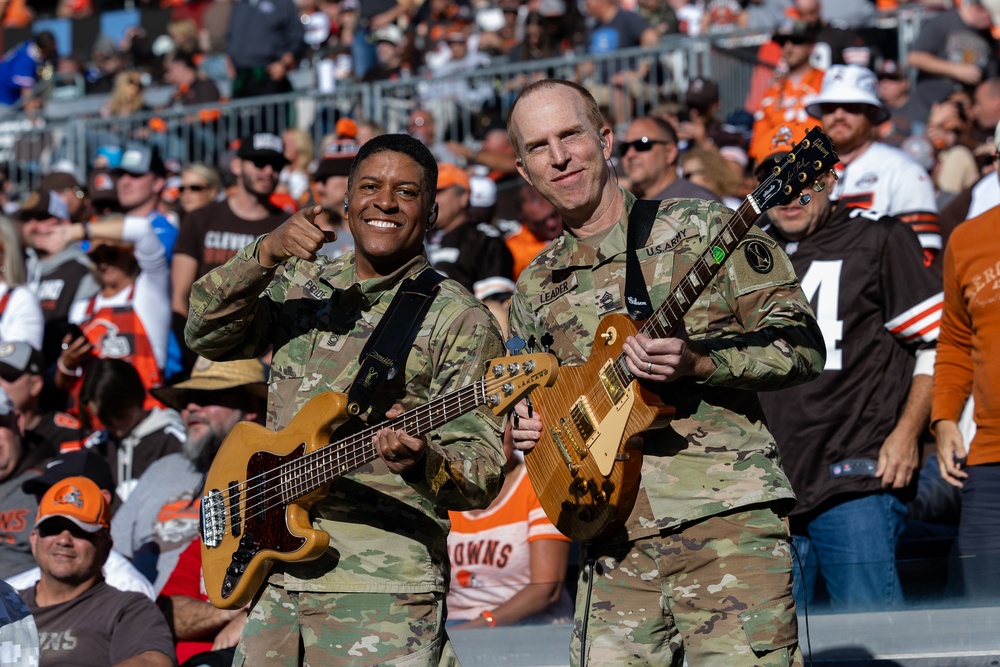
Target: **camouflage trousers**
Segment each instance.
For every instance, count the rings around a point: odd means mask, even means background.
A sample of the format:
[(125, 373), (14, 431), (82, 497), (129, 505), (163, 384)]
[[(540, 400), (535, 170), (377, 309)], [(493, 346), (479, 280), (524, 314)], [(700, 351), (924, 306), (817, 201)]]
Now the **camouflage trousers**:
[(765, 506), (715, 516), (653, 536), (621, 544), (587, 544), (583, 549), (570, 658), (573, 666), (586, 665), (681, 665), (686, 655), (689, 666), (775, 666), (802, 665), (792, 589), (792, 568), (787, 521)]
[(390, 665), (402, 667), (439, 667), (459, 664), (444, 627), (444, 595), (434, 593), (414, 594), (341, 593), (291, 592), (269, 583), (252, 606), (233, 661), (233, 667), (300, 667)]

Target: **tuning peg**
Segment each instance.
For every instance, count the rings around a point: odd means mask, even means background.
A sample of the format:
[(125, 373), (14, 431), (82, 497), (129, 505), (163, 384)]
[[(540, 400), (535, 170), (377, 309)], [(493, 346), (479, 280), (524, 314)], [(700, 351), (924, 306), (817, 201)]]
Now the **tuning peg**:
[(831, 169), (830, 172), (834, 177), (835, 180), (839, 180), (839, 176), (836, 171), (835, 169)]
[(815, 192), (820, 192), (824, 190), (827, 184), (823, 181), (817, 181), (813, 183), (812, 187)]
[(810, 195), (808, 194), (802, 194), (799, 199), (799, 201), (800, 205), (804, 206), (808, 204), (811, 199)]
[(533, 354), (535, 349), (536, 343), (537, 341), (534, 335), (530, 335), (527, 344), (527, 350), (529, 354)]
[(547, 332), (542, 335), (541, 339), (541, 343), (544, 351), (547, 353), (550, 351), (551, 346), (554, 342), (554, 338), (551, 333)]
[(507, 341), (506, 346), (507, 350), (516, 355), (520, 353), (526, 346), (525, 340), (517, 336), (511, 338)]

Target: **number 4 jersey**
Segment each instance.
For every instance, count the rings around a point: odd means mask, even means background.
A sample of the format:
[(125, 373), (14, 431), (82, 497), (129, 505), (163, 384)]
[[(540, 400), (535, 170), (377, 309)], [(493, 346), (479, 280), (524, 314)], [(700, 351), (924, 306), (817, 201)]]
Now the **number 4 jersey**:
[(784, 467), (799, 501), (793, 514), (807, 513), (839, 495), (869, 493), (881, 488), (871, 461), (877, 461), (881, 445), (897, 423), (910, 389), (917, 350), (934, 348), (939, 328), (943, 297), (940, 279), (924, 265), (922, 250), (913, 231), (897, 219), (835, 204), (827, 221), (813, 233), (797, 242), (786, 241), (772, 223), (764, 228), (789, 255), (802, 288), (814, 310), (826, 344), (827, 362), (819, 379), (790, 389), (759, 394), (769, 428), (776, 438)]

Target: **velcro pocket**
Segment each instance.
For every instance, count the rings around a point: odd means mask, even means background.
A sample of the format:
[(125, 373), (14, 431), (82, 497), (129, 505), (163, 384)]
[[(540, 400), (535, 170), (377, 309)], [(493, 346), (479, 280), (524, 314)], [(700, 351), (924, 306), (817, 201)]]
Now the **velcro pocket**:
[(744, 611), (739, 616), (751, 647), (758, 656), (783, 648), (791, 647), (797, 643), (797, 622), (793, 597), (789, 594), (787, 597)]

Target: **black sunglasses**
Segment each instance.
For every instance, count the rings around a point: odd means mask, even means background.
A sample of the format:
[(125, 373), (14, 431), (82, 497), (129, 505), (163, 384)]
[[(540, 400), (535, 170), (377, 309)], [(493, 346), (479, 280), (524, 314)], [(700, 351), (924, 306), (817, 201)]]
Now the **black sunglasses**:
[(666, 145), (670, 143), (669, 141), (650, 139), (649, 137), (644, 136), (639, 139), (629, 142), (622, 142), (623, 154), (629, 150), (629, 148), (633, 149), (637, 152), (646, 152), (651, 150), (654, 145)]
[(178, 189), (179, 193), (183, 193), (187, 191), (196, 192), (202, 192), (208, 189), (208, 185), (195, 184), (190, 185), (181, 185)]

